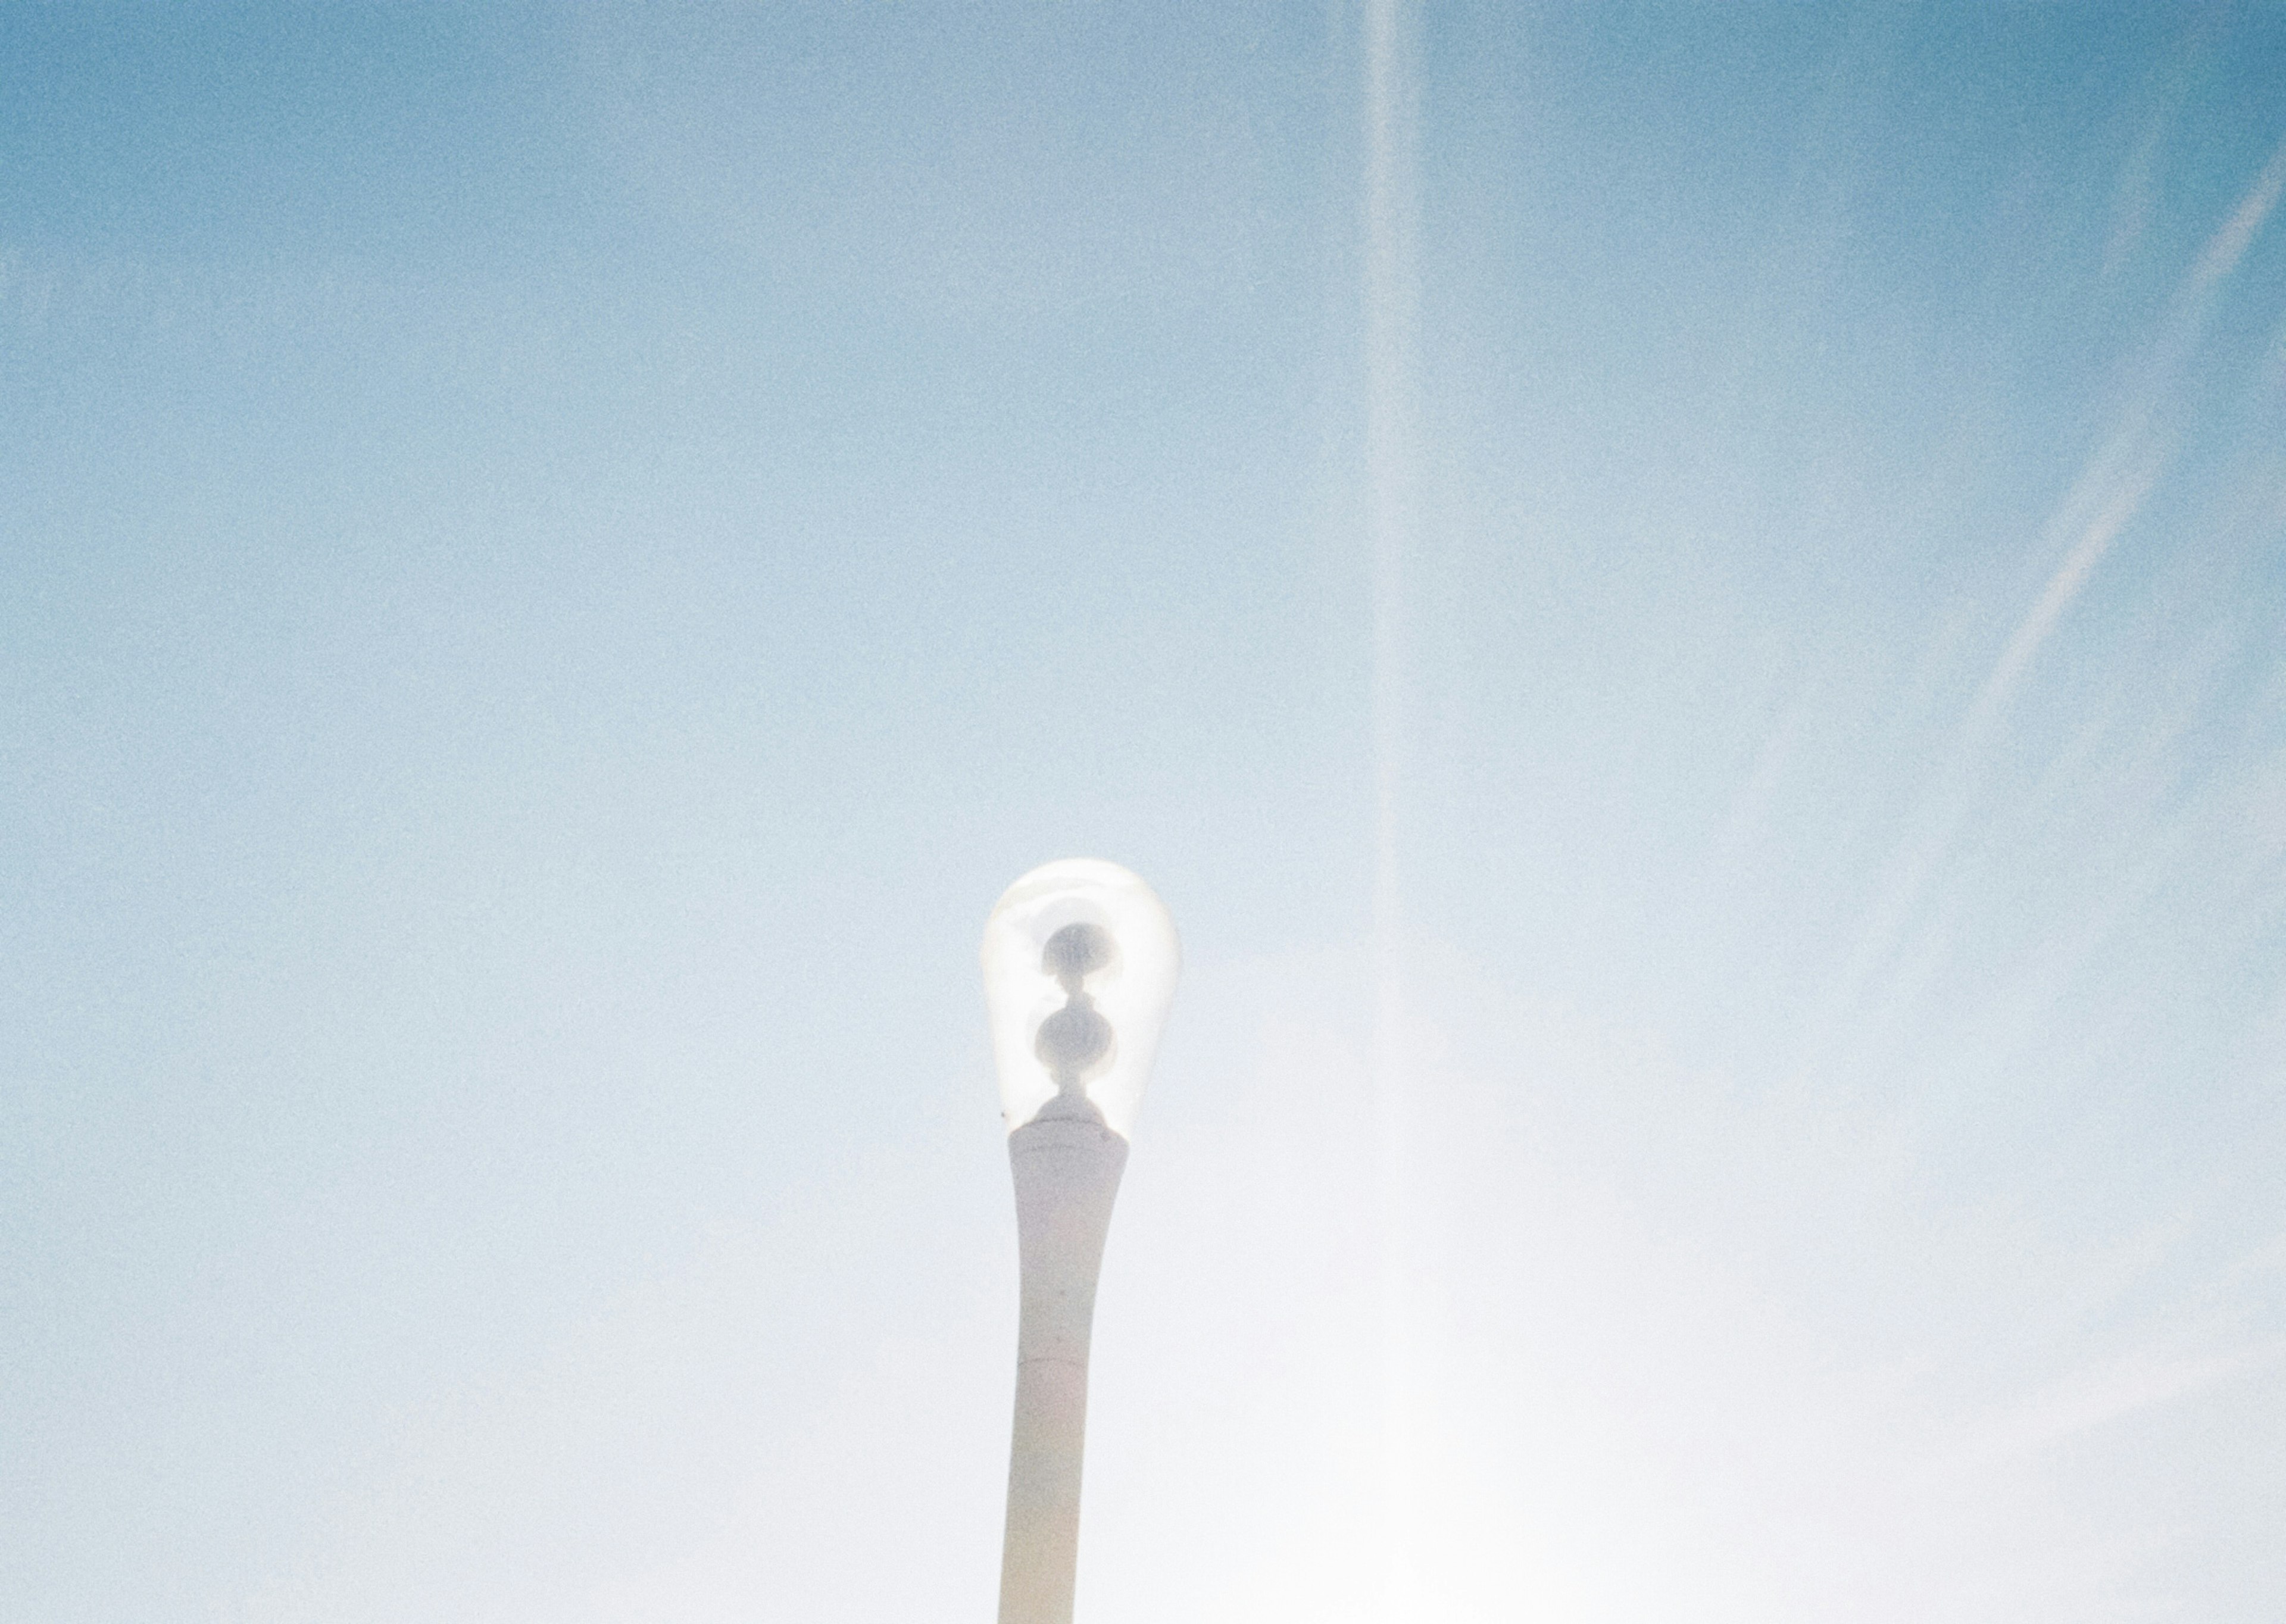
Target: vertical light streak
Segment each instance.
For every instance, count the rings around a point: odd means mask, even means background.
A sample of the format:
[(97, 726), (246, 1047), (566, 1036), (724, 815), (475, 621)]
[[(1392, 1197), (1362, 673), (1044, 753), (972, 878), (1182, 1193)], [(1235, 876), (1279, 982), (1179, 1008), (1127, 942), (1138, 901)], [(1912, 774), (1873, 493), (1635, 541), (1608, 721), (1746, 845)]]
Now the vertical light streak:
[(1416, 201), (1413, 177), (1417, 130), (1409, 0), (1365, 0), (1367, 479), (1374, 598), (1371, 701), (1375, 816), (1373, 911), (1375, 1006), (1372, 1060), (1376, 1143), (1379, 1347), (1378, 1486), (1383, 1557), (1380, 1610), (1384, 1620), (1409, 1620), (1415, 1611), (1417, 1518), (1411, 1395), (1413, 1306), (1407, 1280), (1409, 1258), (1409, 1080), (1405, 1063), (1398, 817), (1403, 765), (1406, 564), (1418, 526), (1418, 422), (1415, 381)]

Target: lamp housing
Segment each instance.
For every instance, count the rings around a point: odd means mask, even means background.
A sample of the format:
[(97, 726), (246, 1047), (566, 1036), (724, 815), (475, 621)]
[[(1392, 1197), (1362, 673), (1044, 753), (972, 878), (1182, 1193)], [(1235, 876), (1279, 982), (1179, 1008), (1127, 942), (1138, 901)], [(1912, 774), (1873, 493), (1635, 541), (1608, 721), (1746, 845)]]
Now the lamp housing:
[(1130, 1138), (1180, 968), (1179, 945), (1170, 913), (1147, 883), (1123, 866), (1095, 859), (1063, 859), (1033, 869), (1005, 890), (988, 920), (981, 954), (1005, 1125), (1009, 1133), (1043, 1117), (1099, 1120), (1123, 1138)]

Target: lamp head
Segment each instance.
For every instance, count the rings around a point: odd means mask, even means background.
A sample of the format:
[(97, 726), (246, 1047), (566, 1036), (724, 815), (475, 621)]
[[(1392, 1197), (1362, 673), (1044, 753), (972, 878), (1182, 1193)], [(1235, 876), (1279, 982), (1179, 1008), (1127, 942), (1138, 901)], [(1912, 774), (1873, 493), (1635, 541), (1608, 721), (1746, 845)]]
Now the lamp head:
[(981, 956), (1005, 1127), (1011, 1131), (1044, 1116), (1100, 1121), (1124, 1138), (1130, 1135), (1179, 970), (1179, 947), (1169, 913), (1147, 885), (1127, 869), (1099, 860), (1068, 859), (1048, 863), (1020, 878), (1000, 898), (987, 924)]

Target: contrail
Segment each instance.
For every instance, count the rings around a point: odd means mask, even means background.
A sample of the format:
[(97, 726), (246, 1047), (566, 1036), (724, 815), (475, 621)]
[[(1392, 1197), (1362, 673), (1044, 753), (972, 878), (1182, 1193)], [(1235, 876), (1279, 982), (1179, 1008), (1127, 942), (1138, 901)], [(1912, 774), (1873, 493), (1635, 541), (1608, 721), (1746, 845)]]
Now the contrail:
[(1380, 1611), (1386, 1620), (1407, 1620), (1414, 1611), (1415, 1497), (1410, 1396), (1412, 1309), (1406, 1284), (1410, 1224), (1407, 1184), (1410, 1091), (1403, 1049), (1404, 1009), (1398, 835), (1399, 795), (1403, 769), (1406, 564), (1417, 530), (1419, 448), (1415, 373), (1416, 204), (1413, 181), (1417, 131), (1408, 0), (1367, 0), (1365, 21), (1365, 277), (1368, 517), (1373, 563), (1372, 733), (1375, 816), (1373, 908), (1375, 1004), (1372, 1066), (1375, 1108), (1380, 1340), (1379, 1485), (1383, 1563)]

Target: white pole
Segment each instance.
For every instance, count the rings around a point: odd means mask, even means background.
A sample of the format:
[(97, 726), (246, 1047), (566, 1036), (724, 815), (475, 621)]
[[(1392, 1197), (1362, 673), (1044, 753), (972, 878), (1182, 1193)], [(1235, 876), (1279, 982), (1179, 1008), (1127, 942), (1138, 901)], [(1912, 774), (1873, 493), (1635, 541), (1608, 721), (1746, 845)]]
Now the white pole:
[(1008, 1137), (1018, 1214), (1021, 1289), (1018, 1365), (998, 1624), (1069, 1624), (1073, 1617), (1089, 1352), (1094, 1301), (1104, 1242), (1128, 1150), (1127, 1140), (1092, 1116), (1059, 1115), (1055, 1106)]

